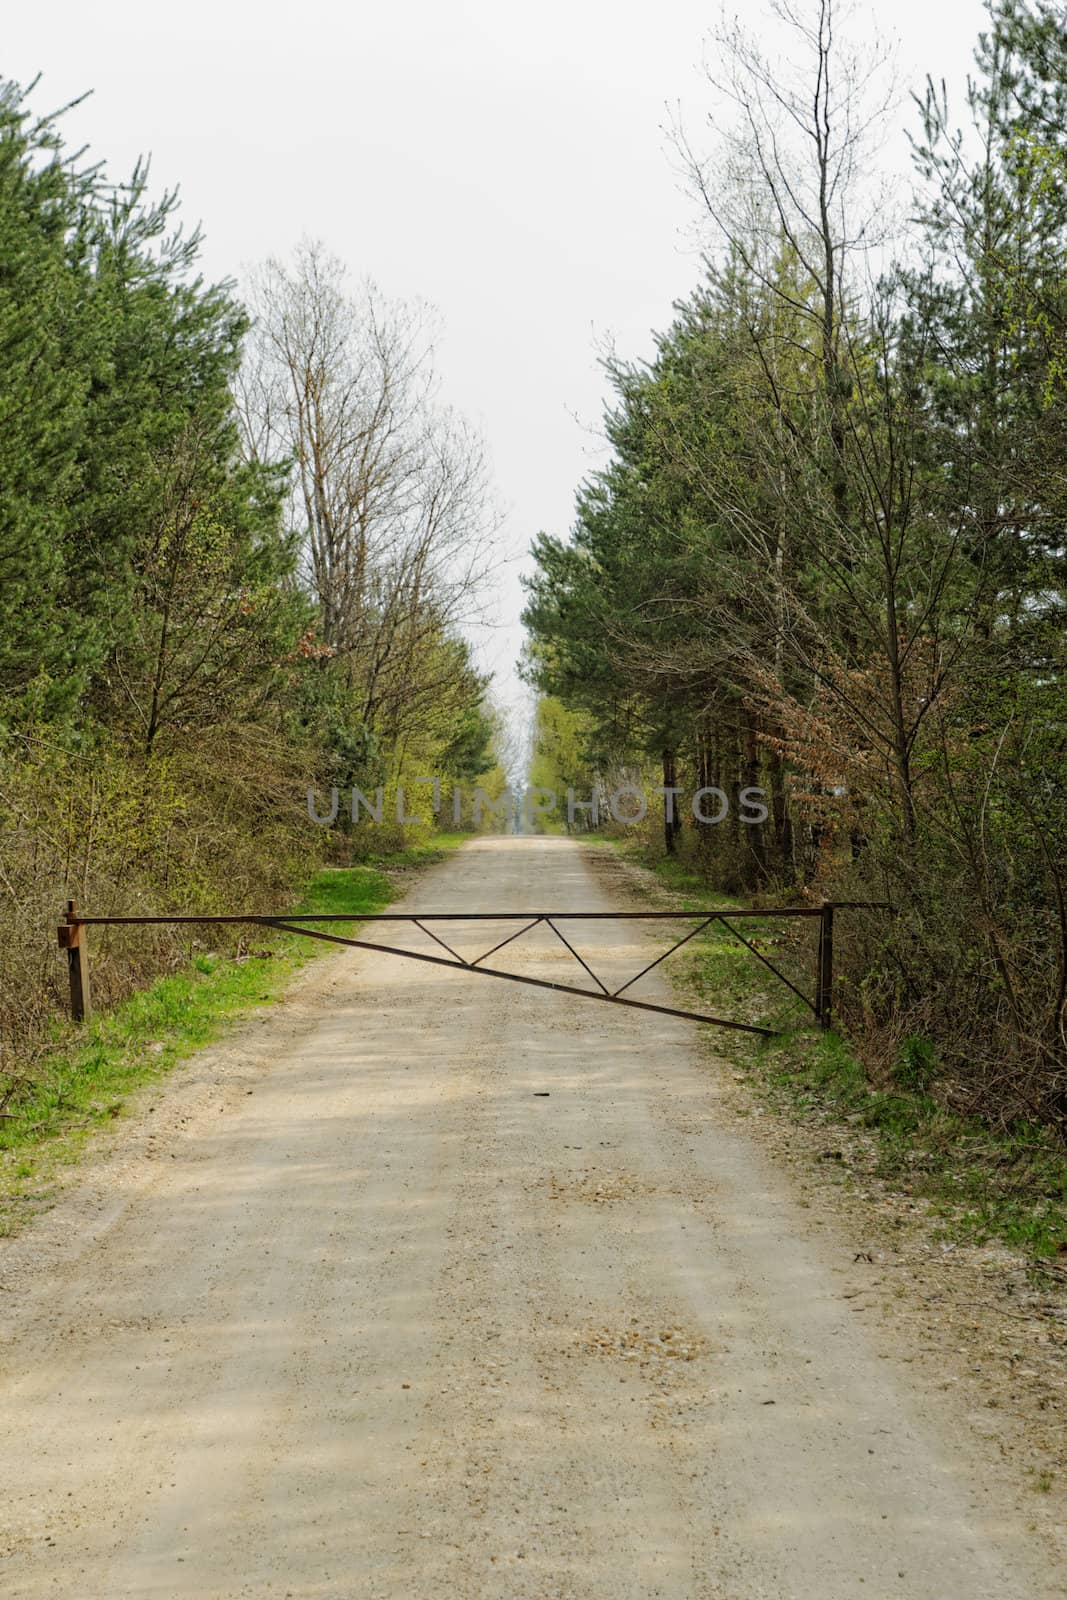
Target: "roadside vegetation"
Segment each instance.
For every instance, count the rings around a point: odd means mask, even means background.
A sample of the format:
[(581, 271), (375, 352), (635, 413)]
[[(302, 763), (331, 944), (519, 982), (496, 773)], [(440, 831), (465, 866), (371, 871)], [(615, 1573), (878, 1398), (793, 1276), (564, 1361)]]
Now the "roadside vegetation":
[[(844, 1033), (815, 1028), (811, 1013), (720, 925), (699, 936), (665, 966), (666, 974), (700, 1009), (780, 1030), (773, 1041), (724, 1030), (709, 1030), (715, 1051), (744, 1071), (747, 1084), (788, 1115), (826, 1128), (827, 1147), (821, 1158), (839, 1164), (854, 1183), (873, 1180), (924, 1205), (954, 1236), (1005, 1242), (1037, 1261), (1067, 1263), (1067, 1153), (1053, 1131), (1023, 1117), (1010, 1126), (991, 1127), (987, 1121), (955, 1113), (931, 1092), (939, 1066), (925, 1038), (906, 1039), (895, 1057), (873, 1066)], [(640, 893), (655, 895), (657, 903), (702, 912), (741, 903), (710, 889), (699, 864), (636, 842), (617, 839), (610, 842), (622, 859), (646, 870), (632, 880)], [(743, 935), (806, 993), (812, 994), (815, 949), (812, 929), (769, 918), (745, 920)]]
[[(647, 363), (609, 359), (608, 462), (579, 487), (574, 527), (540, 535), (527, 608), (529, 678), (541, 692), (533, 780), (560, 793), (627, 784), (675, 791), (674, 810), (656, 800), (661, 851), (685, 856), (712, 889), (745, 898), (883, 901), (893, 914), (849, 917), (838, 936), (839, 1013), (874, 1088), (909, 1073), (943, 1115), (1005, 1134), (1027, 1126), (1067, 1140), (1067, 70), (1064, 11), (1042, 0), (991, 0), (965, 102), (946, 105), (937, 62), (916, 100), (898, 95), (887, 53), (854, 47), (836, 0), (775, 7), (783, 53), (772, 58), (742, 22), (717, 31), (708, 128), (677, 132), (706, 244), (706, 271)], [(873, 176), (879, 144), (902, 120), (912, 142), (915, 171), (882, 194)], [(738, 798), (749, 787), (765, 792), (766, 821), (746, 826)], [(690, 803), (701, 790), (705, 815), (729, 803), (721, 823), (697, 824)]]
[[(152, 195), (144, 165), (117, 181), (88, 155), (64, 145), (63, 117), (40, 114), (40, 92), (0, 79), (0, 263), (0, 452), (0, 1127), (38, 1122), (54, 1086), (54, 1022), (67, 1008), (65, 973), (54, 931), (70, 898), (88, 913), (119, 915), (283, 910), (317, 869), (422, 846), (435, 823), (417, 778), (437, 775), (446, 817), (453, 785), (503, 788), (499, 725), (463, 627), (479, 612), (492, 566), (496, 513), (479, 437), (444, 403), (435, 377), (433, 317), (352, 280), (324, 246), (309, 241), (252, 274), (245, 293), (199, 276), (200, 237), (182, 228), (175, 195)], [(187, 930), (155, 926), (95, 940), (92, 975), (100, 1041), (124, 1002), (153, 983), (144, 1027), (193, 983), (188, 967), (209, 959)], [(352, 788), (377, 801), (381, 826), (351, 820)], [(254, 986), (254, 963), (214, 980), (238, 996)], [(343, 794), (332, 827), (309, 819), (309, 790), (319, 817)]]

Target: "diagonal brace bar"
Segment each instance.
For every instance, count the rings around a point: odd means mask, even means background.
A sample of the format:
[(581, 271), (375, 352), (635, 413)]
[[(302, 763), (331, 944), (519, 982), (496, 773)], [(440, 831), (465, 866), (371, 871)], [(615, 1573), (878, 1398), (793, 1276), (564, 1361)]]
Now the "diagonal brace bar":
[(730, 927), (728, 922), (722, 916), (716, 919), (773, 973), (810, 1009), (818, 1016), (818, 1008), (806, 995), (748, 940), (735, 929)]
[(465, 967), (469, 967), (470, 963), (461, 956), (449, 945), (429, 928), (425, 927), (418, 917), (413, 918), (414, 925), (418, 927), (440, 946), (444, 949), (457, 961)]
[(604, 995), (609, 995), (609, 991), (597, 975), (574, 948), (550, 918), (545, 919), (547, 924), (588, 974), (597, 984)]
[(707, 927), (715, 918), (708, 917), (682, 939), (677, 942), (639, 972), (619, 989), (614, 992), (614, 997), (618, 998), (623, 992)]
[(608, 993), (489, 968), (469, 966), (430, 954), (393, 947), (370, 941), (346, 938), (306, 928), (298, 929), (278, 919), (264, 917), (251, 919), (260, 925), (276, 927), (283, 931), (302, 932), (307, 936), (352, 948), (367, 949), (446, 967), (452, 970), (467, 971), (566, 994), (571, 994), (601, 1002), (723, 1027), (730, 1030), (756, 1034), (765, 1037), (776, 1037), (775, 1030), (765, 1027), (667, 1006), (620, 997)]
[(528, 923), (522, 928), (497, 944), (488, 951), (477, 957), (469, 964), (472, 968), (476, 968), (480, 962), (484, 960), (535, 927), (544, 919), (538, 916)]

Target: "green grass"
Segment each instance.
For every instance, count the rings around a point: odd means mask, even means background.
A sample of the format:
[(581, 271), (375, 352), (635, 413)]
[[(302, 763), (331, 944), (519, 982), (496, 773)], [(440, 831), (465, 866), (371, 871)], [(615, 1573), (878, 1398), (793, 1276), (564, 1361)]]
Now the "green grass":
[[(20, 1100), (16, 1112), (0, 1121), (0, 1236), (10, 1233), (46, 1203), (59, 1170), (78, 1159), (96, 1132), (123, 1114), (132, 1093), (162, 1078), (177, 1062), (220, 1036), (229, 1022), (250, 1009), (274, 1000), (306, 963), (336, 946), (268, 928), (251, 928), (247, 953), (240, 957), (198, 952), (182, 971), (160, 979), (78, 1030), (66, 1021), (55, 1024), (56, 1046), (36, 1067), (33, 1085)], [(381, 868), (411, 868), (430, 864), (463, 842), (465, 834), (440, 834), (425, 845), (350, 868), (326, 869), (315, 874), (294, 912), (371, 914), (385, 908), (404, 888)], [(348, 934), (355, 922), (310, 925), (333, 933)]]
[[(370, 855), (363, 858), (360, 864), (370, 867), (383, 866), (393, 869), (408, 867), (419, 867), (440, 859), (449, 851), (457, 848), (473, 836), (468, 832), (455, 832), (441, 831), (433, 833), (428, 842), (378, 856)], [(322, 909), (317, 903), (312, 909)]]
[[(907, 1041), (888, 1084), (873, 1083), (855, 1047), (839, 1033), (817, 1029), (805, 1008), (720, 926), (695, 940), (664, 970), (703, 1010), (780, 1029), (777, 1039), (763, 1040), (723, 1030), (713, 1032), (715, 1050), (745, 1069), (749, 1084), (778, 1107), (813, 1123), (861, 1133), (863, 1149), (841, 1164), (850, 1182), (872, 1177), (896, 1193), (911, 1197), (938, 1218), (947, 1234), (981, 1242), (999, 1240), (1041, 1261), (1067, 1249), (1067, 1154), (1045, 1130), (1024, 1124), (1005, 1132), (953, 1113), (925, 1088), (936, 1066), (920, 1041)], [(678, 907), (697, 912), (737, 904), (709, 889), (687, 861), (658, 856), (618, 840), (619, 854), (648, 868)], [(784, 924), (768, 919), (746, 919), (741, 931), (778, 964), (784, 964), (774, 945)], [(813, 944), (807, 962), (785, 960), (786, 971), (810, 993), (814, 967)], [(813, 940), (814, 930), (792, 936)]]

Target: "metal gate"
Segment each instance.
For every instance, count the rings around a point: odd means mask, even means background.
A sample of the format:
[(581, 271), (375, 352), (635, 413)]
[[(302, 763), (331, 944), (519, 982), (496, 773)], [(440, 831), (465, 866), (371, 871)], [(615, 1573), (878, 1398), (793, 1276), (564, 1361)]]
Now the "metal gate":
[[(602, 1002), (768, 1037), (777, 1036), (773, 1028), (634, 998), (625, 994), (635, 983), (704, 931), (718, 922), (811, 1010), (818, 1024), (828, 1028), (832, 1016), (834, 911), (844, 909), (886, 909), (874, 902), (825, 902), (818, 906), (775, 909), (722, 909), (705, 914), (670, 911), (524, 911), (345, 914), (157, 916), (93, 916), (80, 914), (73, 900), (58, 931), (59, 946), (67, 951), (72, 1018), (80, 1022), (91, 1012), (87, 927), (166, 925), (245, 925), (268, 927), (356, 949), (370, 950)], [(610, 989), (559, 928), (562, 922), (679, 922), (693, 919), (697, 924), (618, 988)], [(819, 934), (815, 963), (814, 992), (810, 998), (735, 926), (739, 921), (818, 918)], [(485, 965), (489, 958), (540, 926), (548, 927), (597, 987), (591, 988), (511, 972)], [(409, 950), (370, 939), (342, 936), (305, 924), (354, 923), (364, 925), (389, 923), (415, 925), (447, 954)], [(524, 925), (475, 958), (461, 956), (432, 925), (522, 921)]]

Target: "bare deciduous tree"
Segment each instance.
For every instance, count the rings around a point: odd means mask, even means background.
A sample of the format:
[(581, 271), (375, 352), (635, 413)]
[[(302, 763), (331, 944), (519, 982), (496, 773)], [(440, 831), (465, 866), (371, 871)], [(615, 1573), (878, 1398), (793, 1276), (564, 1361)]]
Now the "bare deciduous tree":
[[(724, 109), (708, 114), (717, 145), (711, 160), (696, 153), (684, 131), (676, 129), (676, 141), (698, 196), (744, 276), (785, 302), (818, 351), (824, 440), (823, 469), (840, 529), (847, 530), (849, 513), (845, 445), (848, 375), (841, 357), (844, 330), (855, 303), (860, 268), (885, 235), (886, 197), (874, 189), (871, 162), (896, 95), (892, 51), (880, 42), (861, 50), (848, 41), (848, 0), (769, 0), (768, 19), (786, 31), (793, 46), (770, 56), (753, 33), (724, 13), (712, 37), (716, 59), (705, 64), (707, 78)], [(772, 388), (777, 386), (775, 344), (763, 341), (754, 326), (750, 330)], [(784, 255), (794, 262), (813, 292), (792, 293), (780, 269)]]
[(290, 266), (271, 259), (252, 279), (250, 302), (256, 320), (239, 388), (246, 451), (257, 460), (289, 459), (293, 469), (290, 513), (302, 553), (301, 576), (319, 603), (323, 641), (342, 664), (363, 721), (372, 726), (389, 698), (409, 690), (426, 642), (472, 615), (491, 562), (495, 523), (482, 442), (468, 425), (437, 403), (434, 364), (435, 319), (426, 306), (387, 300), (370, 280), (351, 289), (344, 266), (320, 244), (304, 242)]

